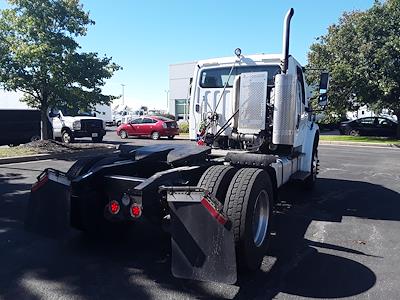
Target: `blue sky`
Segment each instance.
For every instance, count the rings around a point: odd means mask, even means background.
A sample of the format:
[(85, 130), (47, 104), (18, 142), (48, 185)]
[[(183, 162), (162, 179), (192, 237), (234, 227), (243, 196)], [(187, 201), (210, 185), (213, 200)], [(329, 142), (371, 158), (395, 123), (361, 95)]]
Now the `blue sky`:
[[(151, 108), (166, 108), (166, 91), (168, 87), (168, 64), (232, 55), (235, 48), (240, 47), (244, 55), (258, 53), (277, 53), (281, 51), (282, 41), (282, 26), (284, 15), (291, 6), (296, 10), (292, 20), (291, 43), (290, 53), (305, 65), (309, 46), (314, 42), (316, 37), (326, 33), (327, 27), (337, 21), (344, 11), (357, 10), (364, 10), (372, 6), (374, 0), (344, 0), (326, 1), (304, 0), (249, 0), (245, 1), (211, 0), (148, 0), (144, 1), (132, 0), (81, 0), (86, 10), (90, 11), (90, 16), (97, 23), (90, 27), (86, 37), (79, 39), (83, 51), (93, 51), (112, 56), (114, 61), (124, 68), (107, 82), (104, 92), (119, 95), (123, 92), (120, 84), (125, 84), (125, 102), (133, 106), (147, 105)], [(4, 6), (5, 0), (0, 0), (0, 8)]]

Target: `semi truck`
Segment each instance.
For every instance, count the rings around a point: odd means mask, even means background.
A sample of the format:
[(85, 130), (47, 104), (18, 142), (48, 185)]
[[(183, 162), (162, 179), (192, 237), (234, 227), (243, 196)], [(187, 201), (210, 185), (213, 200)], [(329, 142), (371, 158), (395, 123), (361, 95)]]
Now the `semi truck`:
[[(79, 160), (65, 173), (52, 169), (46, 169), (39, 175), (36, 183), (32, 186), (25, 225), (28, 230), (52, 237), (59, 237), (68, 233), (71, 227), (88, 233), (98, 233), (104, 230), (120, 231), (128, 223), (135, 223), (144, 218), (163, 227), (171, 237), (171, 270), (174, 277), (234, 284), (242, 271), (259, 269), (269, 244), (274, 207), (278, 203), (280, 187), (291, 181), (300, 181), (308, 190), (315, 185), (318, 172), (318, 150), (319, 132), (310, 103), (311, 98), (301, 65), (289, 53), (290, 22), (294, 12), (291, 8), (285, 16), (282, 54), (243, 55), (240, 49), (236, 49), (235, 56), (198, 62), (193, 78), (190, 106), (190, 137), (198, 143), (154, 145), (138, 148), (127, 145), (121, 146), (118, 152), (111, 155), (91, 157)], [(328, 75), (325, 71), (321, 74), (320, 91), (316, 97), (323, 108), (327, 103)]]

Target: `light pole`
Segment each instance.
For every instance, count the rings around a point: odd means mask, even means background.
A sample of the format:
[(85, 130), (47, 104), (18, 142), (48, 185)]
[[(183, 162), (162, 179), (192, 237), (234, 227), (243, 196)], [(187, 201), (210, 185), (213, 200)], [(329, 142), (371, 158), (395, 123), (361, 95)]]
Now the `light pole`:
[(126, 85), (125, 84), (121, 84), (122, 88), (122, 106), (124, 106), (124, 88)]
[(167, 107), (167, 111), (169, 114), (169, 92), (171, 91), (168, 90), (164, 90), (164, 91), (166, 94)]

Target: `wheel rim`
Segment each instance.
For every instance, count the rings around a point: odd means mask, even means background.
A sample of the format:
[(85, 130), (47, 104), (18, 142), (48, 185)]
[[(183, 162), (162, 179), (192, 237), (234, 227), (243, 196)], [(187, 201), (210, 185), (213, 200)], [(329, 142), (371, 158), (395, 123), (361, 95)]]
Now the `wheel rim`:
[(69, 143), (71, 140), (71, 138), (69, 134), (67, 133), (66, 133), (63, 135), (63, 139), (65, 143)]
[(269, 209), (270, 211), (269, 202), (269, 197), (266, 191), (262, 190), (258, 195), (255, 204), (253, 213), (252, 226), (254, 243), (256, 247), (260, 247), (263, 243), (265, 239), (268, 227), (269, 221)]
[(351, 136), (358, 136), (358, 131), (354, 130), (351, 130), (350, 133)]
[(120, 136), (122, 136), (120, 137), (124, 139), (128, 136), (127, 135), (125, 131), (121, 131)]
[(158, 139), (159, 137), (159, 133), (158, 132), (154, 132), (152, 135), (153, 140), (154, 139)]

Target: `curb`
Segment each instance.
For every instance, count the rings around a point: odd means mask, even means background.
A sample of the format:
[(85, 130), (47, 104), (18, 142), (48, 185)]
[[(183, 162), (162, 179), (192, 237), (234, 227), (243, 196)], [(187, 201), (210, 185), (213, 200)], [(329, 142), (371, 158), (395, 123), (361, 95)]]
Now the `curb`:
[(398, 144), (377, 143), (372, 143), (358, 142), (354, 142), (336, 141), (332, 141), (320, 140), (319, 143), (321, 145), (338, 145), (357, 146), (383, 147), (396, 148), (400, 149), (400, 145)]
[(0, 158), (0, 164), (7, 164), (25, 162), (45, 160), (49, 159), (66, 158), (79, 158), (96, 154), (103, 154), (115, 152), (115, 148), (104, 148), (102, 149), (95, 149), (81, 150), (76, 152), (70, 153), (45, 154), (42, 154), (23, 156)]

